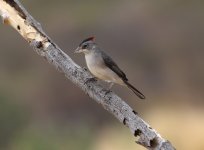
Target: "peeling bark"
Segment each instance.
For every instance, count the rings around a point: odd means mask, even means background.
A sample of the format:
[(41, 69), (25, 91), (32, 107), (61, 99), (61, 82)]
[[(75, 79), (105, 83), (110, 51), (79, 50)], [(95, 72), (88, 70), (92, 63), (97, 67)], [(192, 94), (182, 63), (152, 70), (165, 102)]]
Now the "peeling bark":
[(36, 21), (33, 18), (25, 9), (18, 0), (0, 0), (0, 14), (2, 18), (4, 23), (13, 27), (16, 31), (20, 33), (25, 40), (30, 44), (39, 55), (45, 58), (50, 64), (54, 65), (56, 69), (65, 74), (65, 76), (80, 88), (94, 100), (103, 106), (103, 108), (110, 112), (113, 115), (122, 123), (127, 126), (135, 137), (139, 137), (137, 143), (151, 150), (174, 150), (174, 149), (170, 142), (164, 139), (141, 118), (137, 114), (136, 112), (119, 97), (115, 93), (111, 92), (107, 93), (107, 90), (105, 89), (94, 80), (90, 80), (88, 79), (93, 78), (87, 70), (82, 68), (78, 65), (66, 54), (46, 35), (42, 29), (40, 24)]

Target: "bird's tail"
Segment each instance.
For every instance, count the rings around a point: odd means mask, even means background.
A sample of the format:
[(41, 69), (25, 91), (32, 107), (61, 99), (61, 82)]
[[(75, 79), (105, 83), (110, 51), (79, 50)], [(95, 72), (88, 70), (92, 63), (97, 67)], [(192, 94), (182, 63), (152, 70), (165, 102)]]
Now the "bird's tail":
[(131, 90), (141, 99), (145, 99), (145, 96), (138, 90), (132, 85), (127, 81), (124, 81), (124, 82), (130, 90)]

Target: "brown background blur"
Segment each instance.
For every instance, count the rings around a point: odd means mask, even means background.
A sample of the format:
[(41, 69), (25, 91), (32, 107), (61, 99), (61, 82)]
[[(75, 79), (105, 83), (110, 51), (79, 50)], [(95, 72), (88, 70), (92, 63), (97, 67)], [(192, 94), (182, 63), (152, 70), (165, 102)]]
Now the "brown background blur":
[[(73, 60), (82, 66), (85, 66), (84, 55), (73, 55), (73, 51), (83, 39), (95, 34), (97, 43), (110, 55), (126, 73), (131, 82), (147, 96), (147, 101), (141, 101), (130, 91), (124, 87), (114, 86), (113, 90), (123, 98), (154, 128), (165, 138), (171, 141), (177, 149), (194, 150), (204, 150), (204, 103), (203, 99), (204, 93), (204, 44), (204, 1), (198, 0), (191, 1), (187, 0), (157, 0), (153, 1), (133, 0), (126, 1), (118, 0), (57, 0), (35, 0), (31, 1), (21, 0), (26, 9), (40, 22), (47, 33)], [(0, 31), (0, 150), (113, 150), (136, 149), (143, 150), (144, 148), (135, 144), (135, 137), (120, 123), (111, 115), (58, 72), (43, 59), (36, 54), (20, 35), (10, 27), (0, 24)]]

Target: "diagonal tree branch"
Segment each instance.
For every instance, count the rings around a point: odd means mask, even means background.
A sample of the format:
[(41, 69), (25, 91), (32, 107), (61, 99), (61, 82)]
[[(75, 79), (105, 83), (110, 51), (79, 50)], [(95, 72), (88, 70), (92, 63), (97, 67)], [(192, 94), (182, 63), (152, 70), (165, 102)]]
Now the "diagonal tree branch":
[(122, 100), (122, 99), (112, 92), (107, 94), (107, 91), (100, 85), (94, 81), (88, 79), (93, 78), (88, 71), (84, 69), (79, 66), (66, 54), (46, 35), (42, 29), (40, 24), (36, 21), (33, 18), (25, 9), (18, 0), (0, 0), (0, 14), (2, 17), (4, 23), (10, 25), (20, 33), (23, 37), (34, 49), (39, 55), (43, 57), (51, 64), (55, 66), (59, 71), (64, 73), (66, 77), (79, 87), (94, 100), (98, 103), (102, 105), (105, 109), (115, 116), (119, 121), (128, 127), (134, 136), (139, 138), (136, 142), (141, 145), (148, 149), (155, 150), (174, 150), (174, 149), (170, 142), (164, 139), (153, 129), (144, 121), (139, 117), (133, 109)]

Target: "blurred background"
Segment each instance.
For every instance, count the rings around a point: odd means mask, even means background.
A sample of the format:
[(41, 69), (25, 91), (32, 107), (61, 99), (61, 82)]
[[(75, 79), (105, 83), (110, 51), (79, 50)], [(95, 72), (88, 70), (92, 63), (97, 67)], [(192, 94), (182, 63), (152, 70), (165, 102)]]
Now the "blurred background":
[[(83, 39), (91, 35), (96, 36), (96, 41), (118, 64), (126, 73), (131, 82), (146, 95), (147, 100), (141, 101), (130, 91), (124, 87), (114, 86), (113, 90), (120, 96), (132, 107), (154, 128), (165, 138), (169, 140), (178, 149), (193, 150), (204, 150), (204, 102), (203, 98), (204, 94), (204, 44), (204, 1), (196, 0), (156, 0), (152, 1), (136, 0), (125, 1), (121, 0), (76, 0), (42, 0), (29, 1), (20, 0), (33, 17), (41, 23), (45, 31), (75, 62), (82, 66), (86, 66), (83, 55), (77, 55), (72, 52)], [(132, 149), (145, 150), (135, 143), (136, 138), (130, 133), (129, 129), (125, 127), (99, 105), (84, 93), (33, 51), (26, 41), (10, 27), (0, 24), (0, 31), (0, 120), (0, 150), (84, 150), (117, 150)]]

